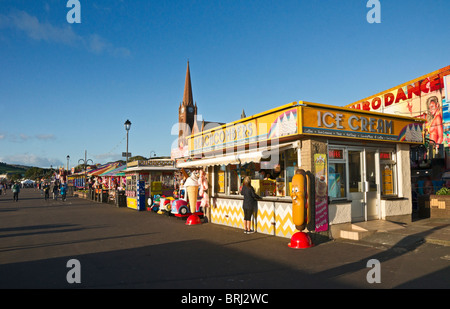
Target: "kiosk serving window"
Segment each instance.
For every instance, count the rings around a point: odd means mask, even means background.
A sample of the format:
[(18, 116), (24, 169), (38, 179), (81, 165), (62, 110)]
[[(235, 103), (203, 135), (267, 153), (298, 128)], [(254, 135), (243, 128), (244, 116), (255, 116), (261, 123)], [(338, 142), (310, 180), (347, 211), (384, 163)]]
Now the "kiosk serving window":
[(136, 175), (130, 175), (132, 176), (127, 176), (126, 190), (129, 191), (136, 191)]
[(289, 185), (298, 167), (297, 162), (297, 154), (295, 149), (289, 149), (272, 153), (268, 156), (262, 158), (260, 162), (250, 162), (242, 165), (236, 164), (223, 165), (214, 167), (214, 172), (216, 176), (215, 181), (215, 192), (220, 194), (235, 195), (240, 195), (240, 189), (245, 176), (250, 176), (252, 181), (251, 183), (257, 194), (263, 197), (272, 196), (284, 196), (289, 195)]

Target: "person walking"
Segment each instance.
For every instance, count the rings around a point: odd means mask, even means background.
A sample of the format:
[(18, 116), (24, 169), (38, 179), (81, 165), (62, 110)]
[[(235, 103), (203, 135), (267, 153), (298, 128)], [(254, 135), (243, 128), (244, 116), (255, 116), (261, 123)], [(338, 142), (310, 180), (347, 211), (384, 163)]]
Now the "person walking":
[(61, 198), (62, 196), (62, 201), (65, 201), (66, 199), (66, 194), (67, 190), (66, 185), (65, 183), (62, 183), (60, 188)]
[(251, 180), (249, 176), (246, 176), (244, 179), (242, 188), (241, 193), (244, 197), (243, 203), (244, 219), (244, 233), (249, 234), (255, 232), (251, 228), (251, 222), (252, 216), (257, 209), (257, 200), (262, 198), (257, 195), (254, 189), (251, 185)]
[(58, 194), (58, 184), (55, 180), (55, 184), (54, 182), (52, 193), (53, 191), (53, 199), (56, 200), (57, 200)]
[(18, 200), (19, 193), (20, 191), (20, 187), (18, 183), (17, 182), (12, 184), (13, 199), (16, 203)]
[(49, 185), (48, 183), (44, 183), (43, 187), (44, 195), (44, 199), (47, 200), (49, 199)]

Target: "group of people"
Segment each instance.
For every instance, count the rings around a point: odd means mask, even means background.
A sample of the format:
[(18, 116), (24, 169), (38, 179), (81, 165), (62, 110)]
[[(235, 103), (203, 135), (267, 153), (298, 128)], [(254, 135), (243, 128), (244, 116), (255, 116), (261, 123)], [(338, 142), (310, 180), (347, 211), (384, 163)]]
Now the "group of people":
[[(18, 201), (21, 185), (19, 182), (16, 182), (12, 181), (10, 187), (13, 194), (13, 201), (16, 202)], [(2, 184), (0, 184), (0, 195), (2, 194), (6, 195), (6, 185)]]
[[(63, 201), (66, 201), (67, 189), (67, 184), (63, 183), (55, 182), (52, 187), (53, 197), (54, 200), (57, 200), (57, 196), (60, 194)], [(11, 185), (11, 190), (13, 194), (13, 201), (18, 203), (21, 186), (19, 182), (12, 182)], [(43, 183), (38, 185), (44, 195), (45, 200), (49, 200), (50, 184), (46, 182)], [(1, 191), (5, 188), (0, 188)], [(4, 194), (6, 195), (6, 188)]]
[(49, 198), (50, 189), (52, 189), (53, 198), (55, 201), (60, 193), (62, 200), (62, 201), (66, 201), (67, 189), (67, 184), (63, 183), (59, 183), (58, 181), (55, 181), (51, 188), (50, 184), (48, 182), (44, 182), (41, 186), (41, 190), (43, 191), (45, 201), (46, 200), (50, 199)]
[(6, 194), (6, 192), (8, 185), (5, 183), (0, 182), (0, 195), (4, 194), (5, 196)]
[[(13, 194), (13, 199), (16, 203), (18, 200), (18, 196), (20, 191), (21, 185), (19, 182), (16, 182), (12, 181), (10, 185), (10, 188)], [(8, 187), (8, 185), (3, 183), (0, 183), (0, 195), (6, 195), (6, 191)]]

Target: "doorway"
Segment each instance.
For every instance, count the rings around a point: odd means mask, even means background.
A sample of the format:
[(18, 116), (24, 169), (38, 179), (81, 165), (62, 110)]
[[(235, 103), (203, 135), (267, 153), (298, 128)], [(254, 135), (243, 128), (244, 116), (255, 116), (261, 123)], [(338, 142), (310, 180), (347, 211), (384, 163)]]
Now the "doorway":
[(371, 220), (379, 218), (379, 200), (380, 194), (378, 189), (379, 187), (379, 178), (377, 165), (379, 164), (379, 158), (376, 150), (365, 148), (353, 148), (348, 150), (348, 164), (349, 186), (349, 193), (352, 201), (351, 204), (351, 216), (352, 222), (355, 222)]

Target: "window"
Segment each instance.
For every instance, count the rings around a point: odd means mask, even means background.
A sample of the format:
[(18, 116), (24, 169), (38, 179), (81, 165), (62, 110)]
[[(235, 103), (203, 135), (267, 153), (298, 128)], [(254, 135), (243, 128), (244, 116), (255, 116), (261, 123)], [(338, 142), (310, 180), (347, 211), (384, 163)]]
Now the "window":
[(290, 189), (292, 181), (293, 176), (294, 176), (296, 171), (298, 168), (298, 161), (296, 149), (289, 149), (285, 151), (285, 167), (286, 165), (285, 172), (285, 191), (283, 195), (285, 195), (289, 196), (290, 194)]
[(129, 197), (136, 197), (137, 187), (136, 183), (137, 183), (136, 179), (137, 179), (136, 175), (127, 175), (126, 178), (126, 195)]
[(229, 190), (230, 190), (229, 194), (236, 195), (240, 194), (239, 189), (240, 183), (238, 167), (237, 165), (230, 165), (228, 166), (229, 184)]
[(217, 176), (215, 179), (215, 191), (218, 193), (225, 193), (225, 178), (226, 166), (224, 165), (220, 165), (222, 166), (215, 166), (214, 169), (215, 173)]
[(347, 184), (346, 169), (346, 152), (344, 148), (330, 148), (328, 154), (328, 195), (331, 200), (336, 199), (343, 199), (347, 197), (346, 182)]
[(381, 195), (387, 196), (388, 195), (397, 195), (397, 185), (396, 162), (395, 153), (391, 151), (381, 151), (380, 153), (381, 187)]
[(295, 149), (289, 149), (280, 153), (274, 152), (263, 158), (259, 163), (251, 162), (241, 165), (235, 164), (223, 165), (214, 167), (215, 179), (215, 193), (234, 195), (240, 195), (240, 187), (245, 176), (249, 176), (252, 180), (251, 184), (254, 188), (258, 195), (263, 197), (268, 196), (289, 196), (289, 186), (292, 179), (298, 166), (297, 159), (297, 154)]

